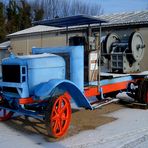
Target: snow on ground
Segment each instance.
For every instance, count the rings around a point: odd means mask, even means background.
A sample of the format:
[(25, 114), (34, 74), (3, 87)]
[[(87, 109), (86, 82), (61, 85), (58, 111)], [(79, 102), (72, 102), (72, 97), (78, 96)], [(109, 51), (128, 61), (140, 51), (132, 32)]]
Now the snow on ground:
[(92, 130), (84, 131), (78, 134), (71, 137), (66, 138), (57, 142), (48, 142), (44, 139), (42, 135), (32, 134), (30, 135), (26, 133), (19, 132), (19, 131), (9, 127), (4, 123), (0, 123), (0, 147), (10, 148), (27, 148), (25, 147), (32, 148), (45, 148), (50, 147), (54, 148), (61, 147), (59, 148), (70, 147), (74, 148), (76, 147), (80, 148), (78, 147), (84, 148), (82, 147), (99, 148), (134, 148), (144, 148), (148, 147), (148, 110), (134, 109), (125, 108), (120, 110), (113, 113), (108, 114), (107, 116), (118, 118), (119, 119), (107, 124), (99, 127), (94, 130)]

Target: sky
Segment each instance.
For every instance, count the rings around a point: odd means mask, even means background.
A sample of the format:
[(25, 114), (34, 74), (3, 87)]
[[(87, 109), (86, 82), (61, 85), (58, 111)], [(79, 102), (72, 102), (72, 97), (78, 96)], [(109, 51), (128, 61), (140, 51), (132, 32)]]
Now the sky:
[(104, 14), (116, 13), (120, 12), (124, 12), (139, 11), (146, 10), (146, 7), (148, 11), (148, 0), (90, 0), (93, 1), (94, 3), (98, 3), (101, 4), (102, 9), (104, 10)]
[[(89, 0), (87, 1), (89, 2), (101, 4), (101, 6), (103, 10), (103, 14), (117, 13), (122, 12), (140, 11), (145, 10), (147, 9), (148, 11), (148, 0)], [(4, 2), (8, 2), (8, 0), (3, 0)], [(82, 0), (85, 2), (88, 0), (84, 0)], [(27, 0), (30, 1), (35, 1), (33, 0)]]

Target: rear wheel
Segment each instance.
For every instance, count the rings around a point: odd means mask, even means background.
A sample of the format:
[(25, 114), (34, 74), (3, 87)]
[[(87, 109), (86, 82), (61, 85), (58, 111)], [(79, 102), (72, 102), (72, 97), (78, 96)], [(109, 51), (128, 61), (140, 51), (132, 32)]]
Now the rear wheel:
[(48, 106), (45, 114), (45, 118), (47, 130), (49, 135), (55, 138), (58, 138), (64, 136), (68, 129), (70, 123), (71, 117), (71, 108), (69, 99), (64, 96), (59, 96), (61, 97), (53, 98), (49, 104), (49, 106)]
[(135, 98), (139, 101), (137, 102), (148, 104), (148, 79), (144, 79), (144, 80), (140, 82), (138, 89), (138, 95), (137, 96), (139, 97)]

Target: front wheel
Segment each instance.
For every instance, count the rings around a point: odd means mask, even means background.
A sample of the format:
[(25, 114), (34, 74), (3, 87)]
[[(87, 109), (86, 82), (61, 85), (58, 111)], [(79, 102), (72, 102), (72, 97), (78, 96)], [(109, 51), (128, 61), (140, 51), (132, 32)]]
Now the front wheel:
[(49, 106), (48, 106), (45, 114), (45, 118), (47, 130), (49, 135), (55, 138), (58, 138), (64, 136), (68, 129), (70, 123), (71, 117), (71, 108), (69, 99), (64, 96), (60, 96), (56, 98), (54, 98), (49, 102)]
[(13, 116), (13, 112), (9, 111), (8, 111), (5, 109), (0, 109), (0, 121), (5, 121), (9, 119)]
[[(9, 111), (6, 109), (2, 109), (4, 108), (0, 109), (0, 121), (5, 121), (9, 119), (13, 116), (14, 112), (10, 111)], [(2, 100), (4, 99), (0, 96), (0, 105), (6, 107), (8, 107), (8, 104), (6, 100)]]

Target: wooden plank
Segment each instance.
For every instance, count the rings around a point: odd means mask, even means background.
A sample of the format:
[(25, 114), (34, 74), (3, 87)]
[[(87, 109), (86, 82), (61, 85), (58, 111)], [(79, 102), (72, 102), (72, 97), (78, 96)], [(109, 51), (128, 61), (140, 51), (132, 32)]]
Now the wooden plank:
[(132, 108), (139, 109), (148, 109), (148, 105), (147, 104), (139, 103), (134, 103), (127, 105)]

